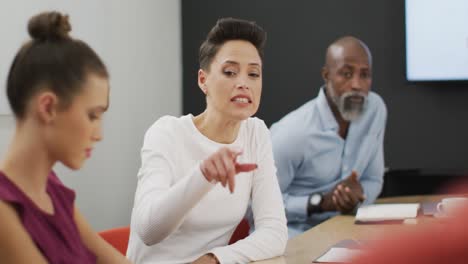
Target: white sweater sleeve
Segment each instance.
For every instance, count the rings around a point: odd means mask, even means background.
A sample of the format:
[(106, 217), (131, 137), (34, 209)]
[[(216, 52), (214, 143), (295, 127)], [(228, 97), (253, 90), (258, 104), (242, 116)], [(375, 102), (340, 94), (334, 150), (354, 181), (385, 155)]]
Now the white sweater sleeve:
[(166, 120), (162, 118), (155, 123), (146, 133), (141, 153), (142, 164), (138, 174), (138, 183), (135, 198), (134, 210), (132, 214), (132, 220), (136, 232), (144, 243), (148, 246), (155, 244), (163, 240), (178, 228), (182, 223), (186, 214), (209, 192), (214, 185), (208, 182), (203, 175), (198, 165), (194, 167), (191, 171), (180, 180), (176, 182), (176, 175), (174, 175), (174, 168), (178, 165), (176, 157), (177, 153), (177, 145), (175, 141), (174, 132), (168, 125)]
[(256, 128), (257, 158), (258, 168), (254, 173), (254, 179), (252, 193), (252, 208), (256, 231), (246, 238), (228, 246), (215, 248), (211, 252), (216, 255), (221, 263), (245, 263), (275, 257), (284, 254), (285, 249), (288, 238), (288, 234), (284, 207), (281, 193), (277, 179), (273, 156), (269, 131), (263, 122)]

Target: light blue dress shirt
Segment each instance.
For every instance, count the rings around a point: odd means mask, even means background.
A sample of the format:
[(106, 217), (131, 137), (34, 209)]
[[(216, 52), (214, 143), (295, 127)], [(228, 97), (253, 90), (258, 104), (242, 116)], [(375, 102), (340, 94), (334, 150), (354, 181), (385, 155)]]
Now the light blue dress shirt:
[(366, 110), (358, 120), (351, 122), (345, 141), (338, 133), (338, 124), (327, 101), (323, 86), (317, 97), (284, 117), (279, 121), (271, 126), (271, 133), (275, 163), (278, 169), (277, 173), (285, 205), (290, 238), (337, 214), (336, 212), (328, 212), (317, 214), (307, 217), (307, 210), (308, 198), (310, 194), (328, 192), (334, 188), (336, 184), (349, 176), (354, 169), (357, 173), (367, 199), (364, 204), (373, 203), (382, 189), (384, 169), (383, 142), (387, 113), (386, 107), (380, 96), (372, 92), (368, 93), (368, 101)]

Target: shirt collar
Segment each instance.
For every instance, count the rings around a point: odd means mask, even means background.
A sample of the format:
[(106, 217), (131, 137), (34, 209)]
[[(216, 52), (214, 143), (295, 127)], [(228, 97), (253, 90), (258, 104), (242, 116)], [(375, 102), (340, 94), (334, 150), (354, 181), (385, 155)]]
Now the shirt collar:
[(331, 110), (331, 108), (327, 100), (325, 93), (325, 85), (323, 85), (320, 89), (317, 99), (317, 106), (319, 111), (319, 115), (322, 122), (322, 124), (325, 130), (337, 130), (338, 128), (338, 124)]

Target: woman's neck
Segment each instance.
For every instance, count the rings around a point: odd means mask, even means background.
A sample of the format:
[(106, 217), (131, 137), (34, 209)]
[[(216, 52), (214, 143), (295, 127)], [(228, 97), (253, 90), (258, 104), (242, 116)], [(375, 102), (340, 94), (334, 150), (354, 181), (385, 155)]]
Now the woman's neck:
[(219, 114), (212, 113), (206, 109), (204, 112), (199, 115), (194, 117), (193, 121), (198, 130), (205, 136), (211, 140), (220, 143), (224, 144), (228, 144), (233, 143), (236, 139), (238, 135), (240, 127), (241, 121), (237, 120), (227, 120)]
[(27, 194), (32, 198), (40, 198), (46, 195), (46, 187), (48, 176), (54, 163), (51, 159), (49, 154), (41, 141), (38, 137), (37, 131), (27, 123), (22, 124), (17, 124), (15, 133), (12, 141), (0, 166), (0, 170), (3, 171), (6, 176)]

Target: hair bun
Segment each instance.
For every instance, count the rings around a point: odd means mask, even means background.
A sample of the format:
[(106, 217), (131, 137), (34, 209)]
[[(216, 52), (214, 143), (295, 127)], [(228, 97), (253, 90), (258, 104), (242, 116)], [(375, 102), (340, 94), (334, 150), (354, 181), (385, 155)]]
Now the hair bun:
[(28, 26), (28, 30), (29, 34), (33, 39), (40, 40), (44, 40), (51, 39), (55, 40), (60, 39), (65, 39), (70, 38), (68, 34), (71, 30), (71, 26), (68, 20), (68, 15), (62, 15), (61, 13), (53, 11), (54, 12), (44, 12), (36, 15), (32, 17), (29, 21)]

